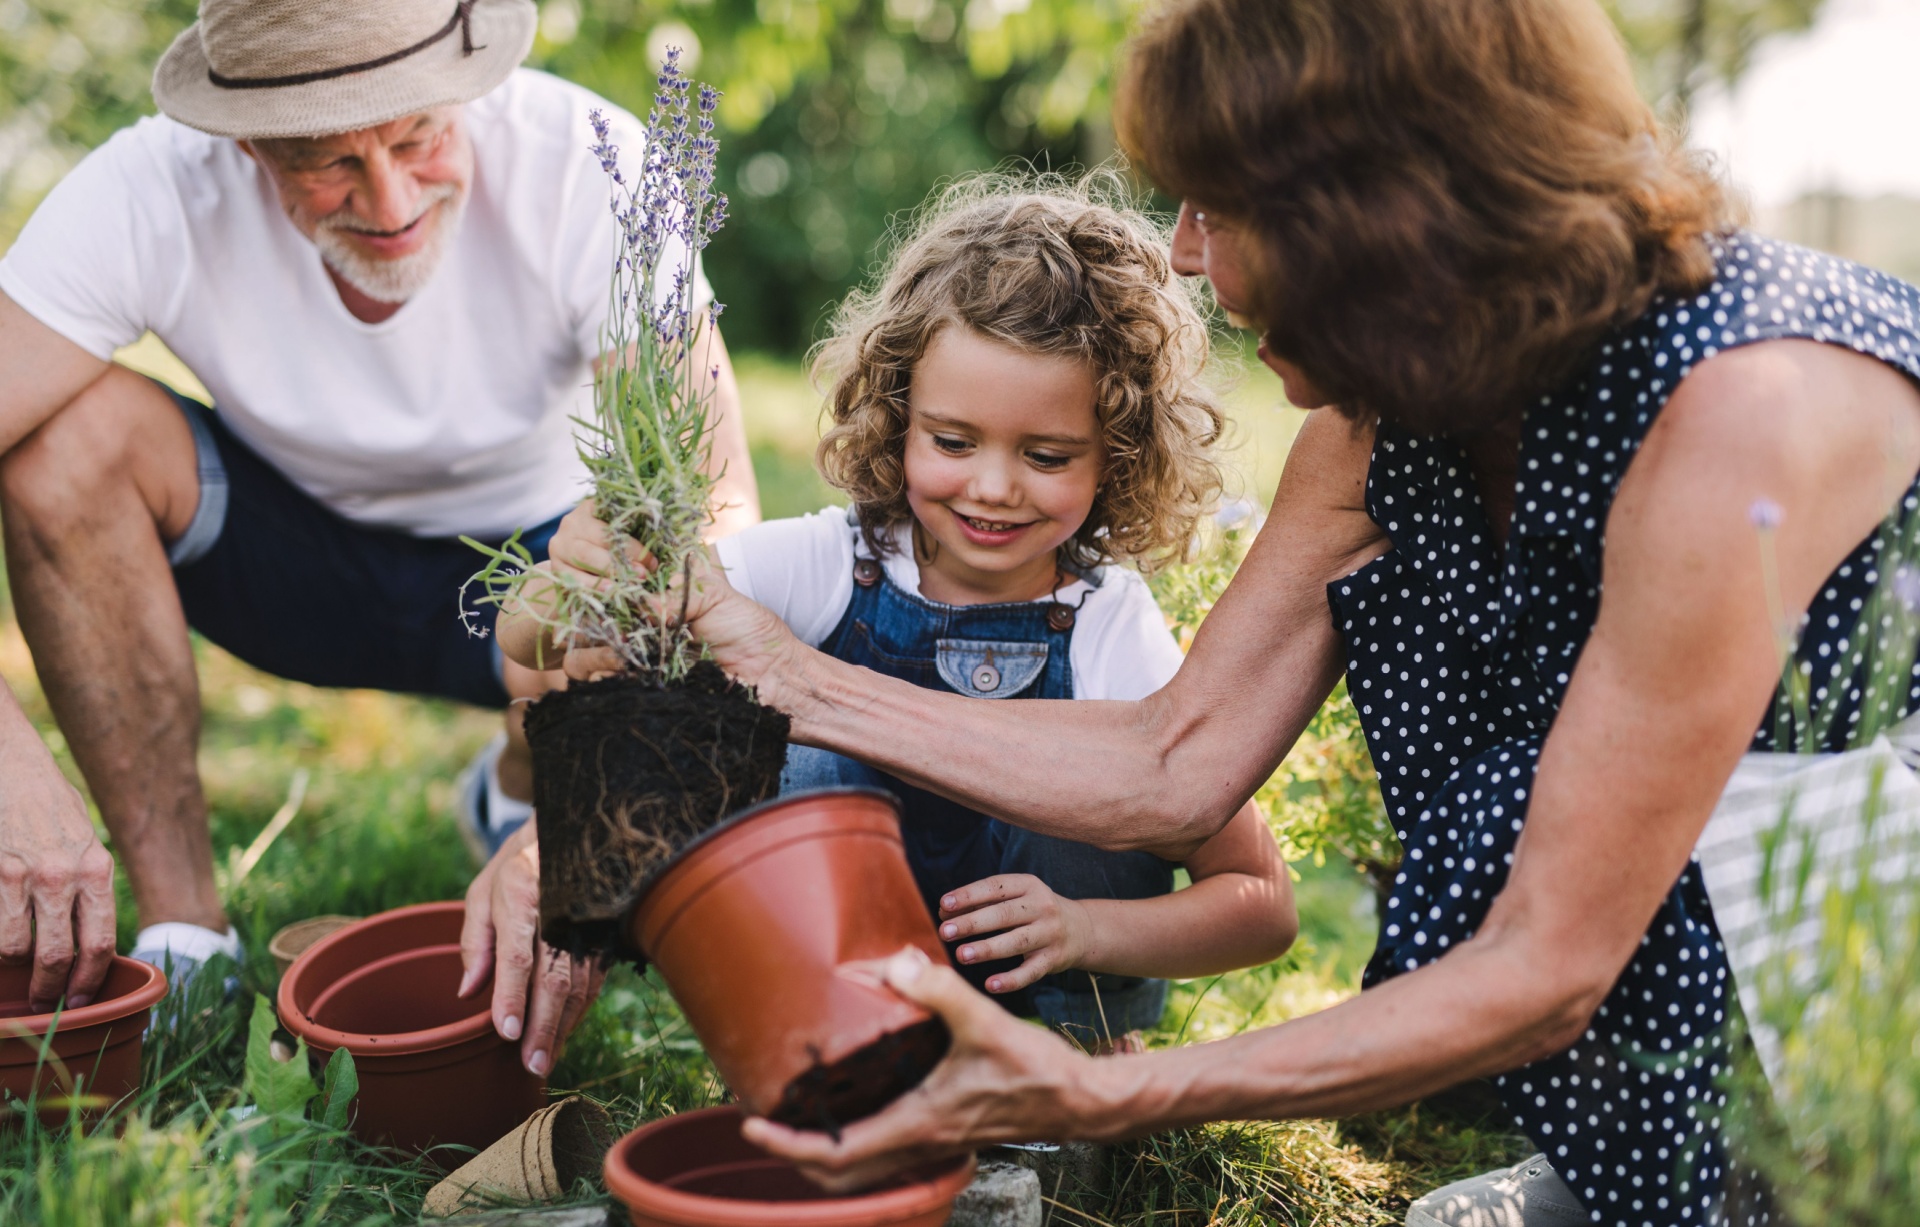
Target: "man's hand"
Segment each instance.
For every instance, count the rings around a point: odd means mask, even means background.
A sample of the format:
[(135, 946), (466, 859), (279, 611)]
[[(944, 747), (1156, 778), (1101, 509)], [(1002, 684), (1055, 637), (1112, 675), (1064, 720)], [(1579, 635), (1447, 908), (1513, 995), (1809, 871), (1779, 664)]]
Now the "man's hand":
[(539, 857), (535, 824), (530, 820), (511, 836), (469, 886), (461, 945), (464, 972), (458, 996), (466, 997), (493, 979), (492, 1014), (496, 1031), (508, 1041), (522, 1040), (522, 1062), (530, 1072), (543, 1077), (550, 1073), (567, 1036), (599, 992), (606, 973), (598, 962), (578, 958), (553, 949), (538, 937)]
[(966, 984), (950, 967), (933, 965), (919, 950), (909, 949), (887, 961), (884, 974), (892, 990), (943, 1017), (953, 1037), (949, 1054), (921, 1085), (878, 1114), (843, 1128), (837, 1141), (826, 1133), (791, 1129), (761, 1118), (747, 1119), (741, 1131), (749, 1142), (795, 1162), (808, 1177), (831, 1191), (860, 1190), (912, 1166), (991, 1143), (1104, 1136), (1116, 1127), (1118, 1116), (1095, 1107), (1088, 1089), (1108, 1075), (1127, 1075), (1144, 1058), (1128, 1056), (1091, 1058), (1045, 1030), (1020, 1021)]
[(38, 1011), (51, 1011), (64, 995), (68, 1009), (88, 1004), (104, 978), (115, 952), (115, 910), (112, 859), (98, 839), (81, 795), (65, 778), (4, 686), (0, 683), (0, 962), (19, 963), (31, 958), (34, 966), (29, 985), (29, 1006)]
[(960, 963), (971, 964), (1025, 955), (1023, 963), (1012, 971), (996, 974), (985, 982), (989, 993), (1006, 993), (1025, 988), (1043, 976), (1080, 966), (1093, 940), (1091, 920), (1081, 903), (1061, 897), (1036, 876), (1025, 874), (1004, 874), (974, 882), (942, 897), (940, 936), (951, 943), (986, 934), (998, 935), (960, 946), (955, 953)]

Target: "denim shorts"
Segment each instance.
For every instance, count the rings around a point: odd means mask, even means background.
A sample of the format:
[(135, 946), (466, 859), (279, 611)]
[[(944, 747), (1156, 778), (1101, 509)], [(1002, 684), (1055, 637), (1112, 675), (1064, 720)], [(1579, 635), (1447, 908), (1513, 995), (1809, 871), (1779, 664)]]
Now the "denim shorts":
[[(193, 521), (167, 552), (186, 619), (193, 629), (255, 668), (287, 679), (324, 687), (380, 689), (503, 708), (507, 701), (498, 649), (491, 635), (493, 608), (471, 603), (478, 589), (463, 595), (463, 585), (486, 562), (482, 554), (455, 538), (430, 538), (354, 523), (318, 503), (245, 445), (205, 405), (168, 391), (192, 427), (201, 493)], [(536, 559), (542, 559), (560, 520), (558, 515), (520, 536)], [(490, 631), (484, 637), (472, 633), (462, 618), (463, 599), (472, 624)]]

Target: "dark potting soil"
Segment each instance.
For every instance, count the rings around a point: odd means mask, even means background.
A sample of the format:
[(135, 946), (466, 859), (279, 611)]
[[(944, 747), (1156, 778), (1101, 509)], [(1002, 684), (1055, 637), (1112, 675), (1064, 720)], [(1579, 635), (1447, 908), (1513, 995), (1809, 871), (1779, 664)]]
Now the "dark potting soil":
[(952, 1038), (943, 1020), (932, 1018), (887, 1035), (831, 1065), (816, 1064), (789, 1083), (768, 1118), (791, 1127), (824, 1131), (838, 1138), (840, 1128), (872, 1115), (919, 1085), (946, 1054)]
[(534, 764), (534, 800), (541, 855), (541, 933), (549, 945), (583, 955), (640, 954), (623, 946), (622, 918), (659, 872), (685, 846), (732, 814), (775, 796), (785, 760), (789, 718), (761, 705), (710, 661), (702, 661), (680, 682), (667, 687), (637, 676), (617, 676), (551, 693), (528, 708), (526, 729)]

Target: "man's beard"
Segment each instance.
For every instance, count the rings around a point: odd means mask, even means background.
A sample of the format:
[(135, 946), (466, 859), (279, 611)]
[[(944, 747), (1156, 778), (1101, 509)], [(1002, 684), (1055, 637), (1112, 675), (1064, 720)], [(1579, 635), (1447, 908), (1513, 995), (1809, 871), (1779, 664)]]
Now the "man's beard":
[(365, 229), (343, 212), (319, 219), (315, 226), (313, 240), (327, 266), (344, 281), (369, 298), (381, 303), (396, 304), (407, 302), (429, 283), (459, 227), (466, 197), (463, 186), (443, 182), (424, 189), (418, 221), (437, 208), (438, 216), (426, 221), (432, 228), (423, 246), (407, 256), (383, 259), (365, 255), (347, 236)]

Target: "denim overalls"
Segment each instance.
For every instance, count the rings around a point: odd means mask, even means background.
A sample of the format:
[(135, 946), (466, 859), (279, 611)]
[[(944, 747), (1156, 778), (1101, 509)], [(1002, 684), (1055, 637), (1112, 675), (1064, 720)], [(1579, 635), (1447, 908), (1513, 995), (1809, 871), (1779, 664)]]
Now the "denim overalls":
[[(917, 685), (983, 699), (1074, 697), (1069, 652), (1076, 610), (1057, 601), (955, 606), (934, 602), (899, 588), (876, 560), (861, 558), (854, 563), (854, 594), (844, 617), (820, 648), (835, 657)], [(829, 751), (793, 745), (782, 781), (782, 792), (850, 784), (884, 788), (902, 801), (902, 830), (909, 861), (930, 914), (937, 920), (940, 895), (997, 873), (1033, 874), (1064, 898), (1139, 899), (1167, 894), (1173, 887), (1173, 866), (1148, 852), (1112, 852), (1009, 825)], [(1073, 970), (1048, 976), (1019, 992), (994, 996), (1010, 1010), (1065, 1030), (1084, 1043), (1153, 1026), (1165, 1008), (1166, 981), (1101, 974)], [(987, 976), (1019, 966), (1015, 958), (955, 967), (983, 992)]]

